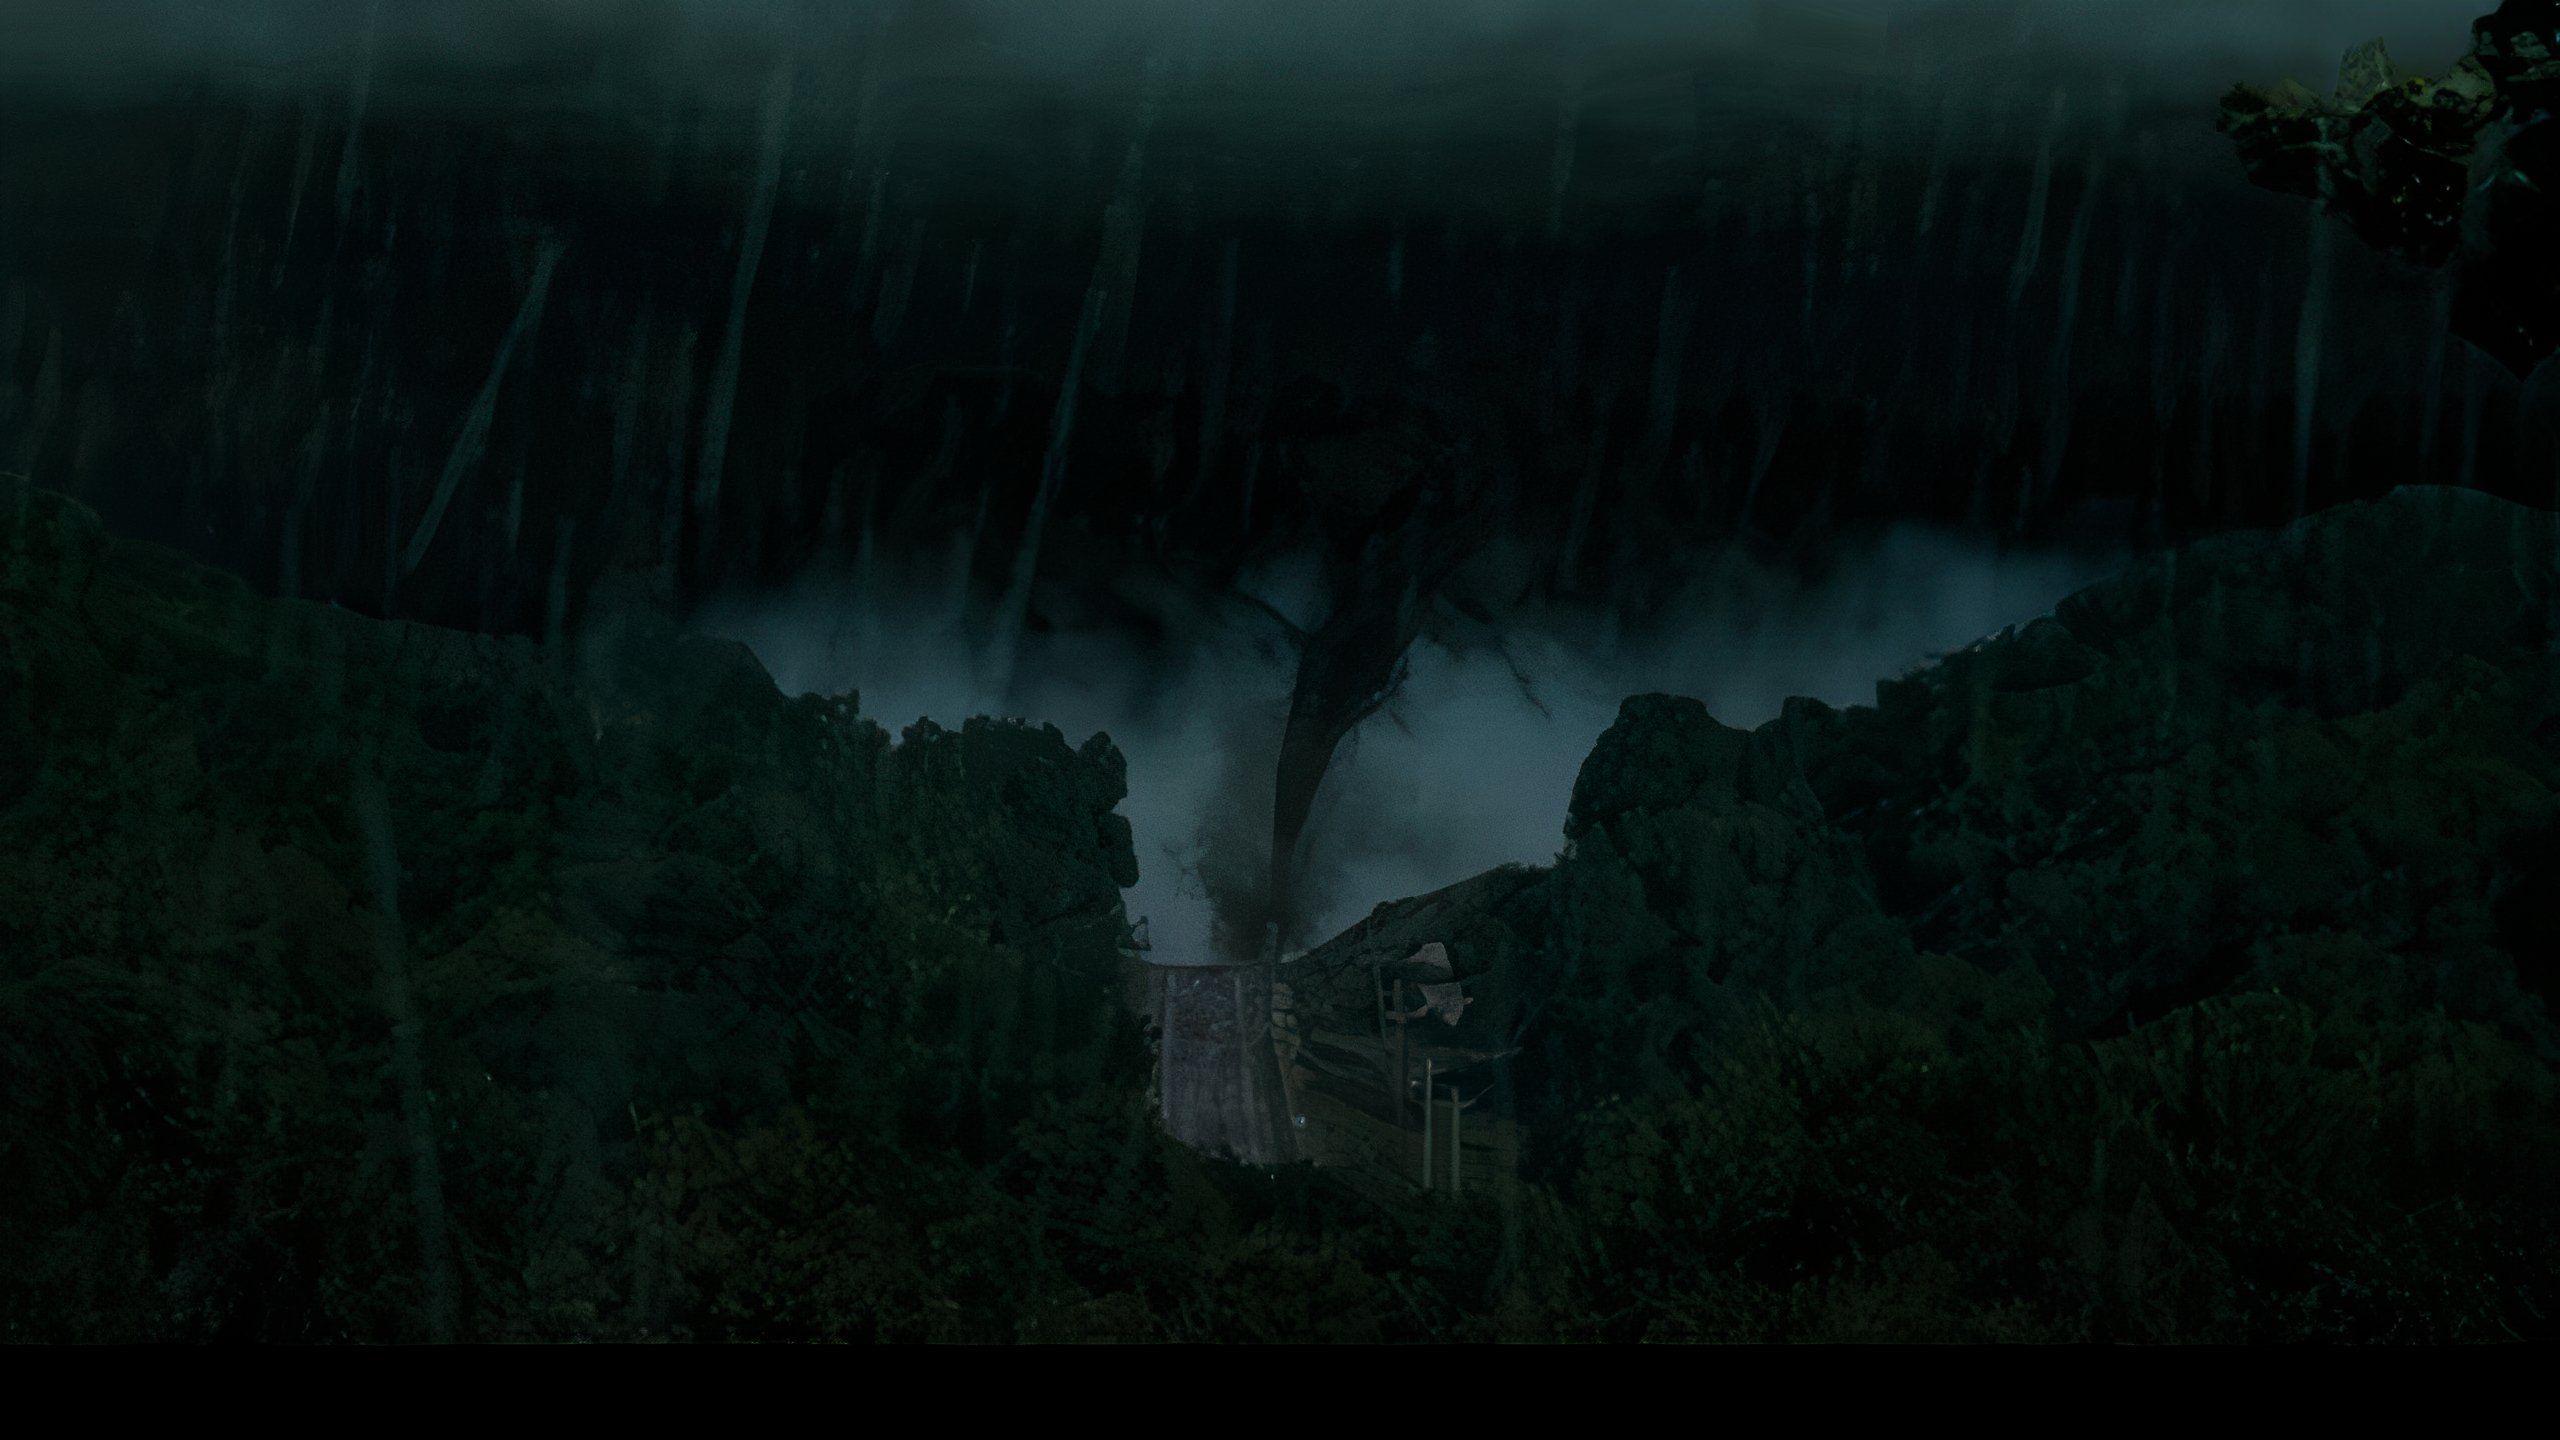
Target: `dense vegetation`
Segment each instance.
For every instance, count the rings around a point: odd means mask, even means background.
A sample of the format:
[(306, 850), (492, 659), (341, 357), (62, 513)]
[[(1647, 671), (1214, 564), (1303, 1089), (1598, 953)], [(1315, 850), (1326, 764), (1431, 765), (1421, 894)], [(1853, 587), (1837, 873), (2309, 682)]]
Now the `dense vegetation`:
[(1807, 702), (1750, 736), (1715, 725), (1693, 701), (1633, 700), (1583, 771), (1574, 806), (1575, 848), (1520, 923), (1538, 939), (1509, 958), (1530, 1041), (1519, 1086), (1552, 1175), (1572, 1200), (1588, 1282), (1561, 1311), (1599, 1335), (2479, 1340), (2552, 1330), (2560, 1249), (2550, 1197), (2560, 1166), (2549, 986), (2559, 921), (2549, 891), (2560, 828), (2560, 690), (2553, 520), (2466, 492), (2405, 491), (2267, 536), (2226, 536), (2081, 594), (2044, 619), (1881, 690), (1877, 707), (1837, 713)]
[(742, 651), (637, 625), (551, 649), (271, 601), (160, 550), (114, 541), (77, 505), (16, 487), (0, 493), (0, 1329), (11, 1339), (837, 1338), (932, 1339), (2490, 1339), (2552, 1332), (2560, 1294), (2560, 1039), (2546, 1011), (2560, 836), (2560, 689), (2552, 518), (2475, 495), (2422, 491), (2188, 549), (1837, 713), (1808, 704), (1750, 735), (1661, 696), (1633, 700), (1583, 771), (1561, 861), (1453, 948), (1521, 1037), (1512, 1097), (1535, 1142), (1521, 1186), (1382, 1202), (1303, 1166), (1266, 1175), (1167, 1142), (1148, 1103), (1145, 1033), (1121, 1002), (1128, 841), (1114, 749), (991, 721), (891, 738), (843, 699), (784, 699)]

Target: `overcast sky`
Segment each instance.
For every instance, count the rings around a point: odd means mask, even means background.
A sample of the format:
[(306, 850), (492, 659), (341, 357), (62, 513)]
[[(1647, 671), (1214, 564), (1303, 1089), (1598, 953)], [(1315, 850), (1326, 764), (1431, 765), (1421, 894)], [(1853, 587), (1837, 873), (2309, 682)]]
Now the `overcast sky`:
[[(613, 54), (678, 77), (717, 81), (729, 67), (760, 65), (794, 31), (819, 55), (875, 28), (882, 9), (897, 10), (905, 47), (997, 75), (1074, 71), (1136, 47), (1206, 55), (1215, 67), (1425, 76), (1463, 54), (1515, 51), (1524, 63), (1625, 47), (1665, 56), (1744, 46), (1759, 32), (1761, 0), (827, 0), (301, 0), (0, 0), (0, 67), (18, 79), (153, 86), (202, 77), (265, 84), (341, 84), (378, 18), (380, 67), (394, 77), (421, 68), (504, 79)], [(2346, 46), (2374, 34), (2394, 35), (2411, 60), (2435, 62), (2459, 50), (2471, 14), (2490, 0), (2035, 0), (2025, 8), (2041, 43), (2067, 51), (2159, 61), (2197, 55), (2260, 57), (2270, 67), (2324, 67)], [(1996, 0), (1775, 0), (1777, 10), (1862, 15), (1999, 8)]]

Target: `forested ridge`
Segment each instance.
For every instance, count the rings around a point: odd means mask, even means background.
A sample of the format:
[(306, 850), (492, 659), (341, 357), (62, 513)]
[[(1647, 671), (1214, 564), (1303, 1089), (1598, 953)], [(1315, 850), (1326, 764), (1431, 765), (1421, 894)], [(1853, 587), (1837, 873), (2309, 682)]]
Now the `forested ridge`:
[(1147, 1028), (1124, 1002), (1125, 775), (1110, 742), (988, 720), (890, 738), (850, 697), (785, 699), (745, 651), (630, 620), (543, 647), (271, 599), (156, 547), (115, 540), (80, 506), (13, 482), (0, 501), (0, 1316), (9, 1339), (1584, 1339), (2497, 1340), (2552, 1331), (2560, 1050), (2547, 1011), (2560, 770), (2552, 518), (2483, 496), (2421, 489), (2165, 556), (1840, 712), (1806, 704), (1748, 734), (1666, 696), (1634, 699), (1584, 767), (1561, 856), (1458, 954), (1517, 1032), (1516, 1101), (1533, 1141), (1519, 1184), (1390, 1199), (1305, 1165), (1266, 1172), (1191, 1154), (1163, 1136), (1150, 1098)]

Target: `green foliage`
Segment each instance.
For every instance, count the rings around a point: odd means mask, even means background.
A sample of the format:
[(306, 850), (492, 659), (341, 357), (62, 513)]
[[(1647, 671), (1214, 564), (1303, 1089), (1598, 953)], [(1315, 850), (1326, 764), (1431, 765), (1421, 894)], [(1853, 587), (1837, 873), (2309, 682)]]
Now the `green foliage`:
[(2560, 1043), (2549, 1018), (2548, 862), (2560, 831), (2560, 670), (2551, 653), (2550, 525), (2427, 496), (2320, 518), (2281, 540), (2198, 546), (1839, 712), (1807, 704), (1749, 735), (1680, 700), (1639, 698), (1589, 760), (1558, 867), (1488, 889), (1487, 914), (1452, 918), (1473, 984), (1517, 1041), (1500, 1103), (1527, 1126), (1527, 1173), (1457, 1197), (1399, 1194), (1306, 1167), (1253, 1171), (1176, 1147), (1155, 1122), (1144, 1033), (1119, 1002), (1129, 842), (1117, 752), (1018, 725), (917, 726), (896, 743), (844, 699), (787, 699), (735, 648), (635, 629), (562, 654), (262, 601), (154, 550), (108, 544), (76, 508), (26, 491), (0, 497), (0, 1327), (6, 1339), (1074, 1341), (1752, 1340), (2465, 1341), (2552, 1334), (2560, 1295)]
[(2414, 493), (2317, 517), (2276, 540), (2229, 536), (2072, 599), (2057, 616), (1959, 653), (1845, 713), (1803, 703), (1750, 737), (1659, 696), (1630, 701), (1577, 786), (1573, 849), (1511, 922), (1543, 937), (1509, 978), (1529, 998), (1517, 1074), (1535, 1174), (1558, 1191), (1543, 1304), (1593, 1338), (2495, 1339), (2554, 1331), (2560, 1244), (2542, 1197), (2560, 1168), (2560, 1037), (2544, 1007), (2551, 942), (2528, 922), (2560, 810), (2560, 668), (2550, 649), (2559, 526), (2481, 497)]
[(2560, 1292), (2560, 1241), (2542, 1197), (2560, 1170), (2550, 1069), (2524, 1048), (2479, 1026), (2405, 1013), (2379, 1033), (2371, 1013), (2335, 1018), (2289, 997), (2260, 991), (2202, 1004), (2093, 1046), (2022, 1028), (1963, 1049), (1905, 1016), (1867, 1011), (1770, 1020), (1698, 1095), (1611, 1112), (1571, 1190), (1577, 1241), (1567, 1280), (1582, 1334), (1608, 1339), (2033, 1339), (2123, 1341), (2480, 1341), (2547, 1332)]

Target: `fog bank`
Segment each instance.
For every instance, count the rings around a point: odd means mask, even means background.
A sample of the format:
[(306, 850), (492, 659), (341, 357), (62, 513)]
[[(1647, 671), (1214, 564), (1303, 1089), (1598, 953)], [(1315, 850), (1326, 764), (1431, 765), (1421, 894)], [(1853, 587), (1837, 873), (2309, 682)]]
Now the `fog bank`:
[[(1747, 729), (1777, 716), (1786, 698), (1804, 694), (1838, 706), (1871, 703), (1877, 682), (2050, 609), (2106, 568), (2086, 555), (2001, 551), (1947, 532), (1905, 528), (1845, 544), (1819, 581), (1738, 556), (1708, 572), (1658, 625), (1630, 630), (1596, 610), (1534, 609), (1503, 617), (1498, 631), (1452, 616), (1415, 646), (1401, 692), (1344, 744), (1320, 794), (1308, 841), (1309, 934), (1330, 937), (1381, 902), (1426, 892), (1504, 863), (1545, 863), (1555, 855), (1577, 769), (1628, 694), (1658, 691), (1699, 697), (1720, 721)], [(1203, 875), (1257, 873), (1267, 858), (1272, 769), (1295, 662), (1283, 629), (1252, 606), (1173, 595), (1154, 596), (1162, 629), (1142, 637), (1124, 626), (1068, 623), (1024, 636), (1008, 698), (989, 693), (971, 641), (967, 607), (935, 564), (886, 573), (813, 576), (787, 596), (714, 605), (700, 623), (751, 646), (787, 692), (859, 693), (861, 711), (895, 733), (923, 717), (952, 728), (973, 714), (1003, 714), (1058, 726), (1072, 743), (1106, 732), (1126, 755), (1141, 879), (1127, 899), (1162, 964), (1207, 960), (1212, 911)], [(1304, 568), (1281, 564), (1243, 586), (1295, 622), (1310, 619)]]

